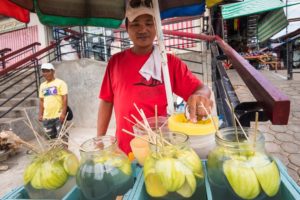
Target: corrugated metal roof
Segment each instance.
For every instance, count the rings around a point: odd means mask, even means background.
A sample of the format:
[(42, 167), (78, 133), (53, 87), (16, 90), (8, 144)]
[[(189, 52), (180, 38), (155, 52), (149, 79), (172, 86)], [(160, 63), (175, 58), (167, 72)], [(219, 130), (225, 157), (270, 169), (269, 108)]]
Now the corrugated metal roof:
[[(222, 6), (222, 13), (223, 19), (227, 19), (236, 18), (243, 16), (251, 15), (269, 11), (276, 9), (278, 9), (286, 6), (286, 4), (279, 0), (244, 0), (243, 2), (228, 4)], [(291, 3), (287, 5), (289, 6), (297, 4), (300, 4), (299, 2), (297, 3)]]

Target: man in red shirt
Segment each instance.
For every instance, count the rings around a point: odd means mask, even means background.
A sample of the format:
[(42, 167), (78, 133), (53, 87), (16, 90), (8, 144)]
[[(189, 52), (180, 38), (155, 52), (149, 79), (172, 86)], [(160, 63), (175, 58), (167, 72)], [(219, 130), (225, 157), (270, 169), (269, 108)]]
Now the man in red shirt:
[[(115, 113), (116, 121), (116, 135), (118, 142), (120, 148), (127, 154), (131, 151), (130, 142), (133, 137), (123, 132), (122, 128), (132, 132), (132, 125), (124, 117), (131, 118), (131, 114), (140, 117), (133, 104), (135, 103), (138, 107), (143, 109), (146, 117), (153, 117), (155, 114), (155, 104), (157, 107), (159, 116), (167, 116), (166, 110), (167, 104), (164, 81), (161, 72), (161, 66), (158, 49), (153, 44), (156, 33), (154, 21), (154, 11), (148, 4), (150, 0), (142, 1), (137, 5), (135, 0), (128, 3), (126, 14), (126, 28), (129, 36), (134, 46), (112, 56), (108, 64), (99, 95), (100, 100), (98, 114), (97, 135), (101, 136), (106, 134), (113, 108)], [(194, 76), (185, 64), (178, 58), (168, 53), (167, 57), (172, 91), (177, 95), (184, 99), (189, 107), (190, 117), (191, 121), (197, 122), (197, 118), (201, 118), (206, 116), (206, 111), (201, 107), (202, 103), (209, 111), (213, 105), (210, 99), (211, 92), (210, 89)]]

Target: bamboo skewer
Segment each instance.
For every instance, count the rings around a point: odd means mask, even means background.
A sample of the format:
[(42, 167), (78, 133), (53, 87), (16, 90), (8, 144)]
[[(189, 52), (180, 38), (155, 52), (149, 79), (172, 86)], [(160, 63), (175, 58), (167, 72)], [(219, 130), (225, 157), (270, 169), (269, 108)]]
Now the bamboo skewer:
[(146, 139), (139, 135), (133, 133), (125, 129), (122, 129), (122, 131), (128, 134), (143, 140), (150, 143), (155, 145), (156, 144), (151, 141)]
[(152, 129), (149, 123), (148, 122), (148, 121), (144, 112), (142, 109), (140, 109), (142, 114), (142, 116), (141, 116), (143, 120), (147, 127), (151, 129), (152, 131)]
[(213, 124), (217, 134), (221, 139), (222, 137), (222, 136), (220, 132), (219, 133), (219, 128), (217, 126), (211, 115), (211, 113), (210, 115), (207, 109), (206, 109), (202, 102), (201, 101), (201, 106), (205, 111), (208, 117), (209, 117)]
[(34, 134), (41, 149), (44, 150), (44, 147), (41, 143), (38, 137), (39, 134), (35, 131), (31, 122), (27, 113), (26, 109), (24, 109), (25, 114), (27, 119), (29, 123), (29, 127), (30, 127)]
[(133, 103), (134, 106), (138, 112), (141, 117), (142, 115), (140, 110), (137, 106), (136, 103)]
[[(249, 140), (249, 138), (243, 128), (240, 122), (239, 121), (239, 120), (235, 114), (233, 110), (232, 109), (232, 113), (234, 117), (241, 129), (243, 133), (247, 140), (248, 142)], [(231, 104), (229, 103), (227, 99), (225, 100), (229, 107), (231, 107)]]
[(228, 99), (225, 99), (226, 102), (230, 109), (232, 116), (232, 120), (233, 122), (236, 135), (237, 142), (239, 142), (239, 140), (237, 134), (237, 126), (235, 116), (234, 109), (231, 103), (229, 103)]
[(45, 149), (43, 148), (44, 146), (45, 145), (49, 146), (45, 143), (41, 141), (43, 141), (42, 136), (33, 129), (27, 121), (23, 120), (23, 121), (27, 127), (29, 127), (32, 131), (39, 144), (40, 148), (41, 149)]
[(123, 118), (132, 124), (135, 125), (137, 125), (137, 123), (133, 122), (133, 121), (126, 117)]
[[(158, 132), (158, 121), (157, 110), (157, 106), (156, 104), (154, 110), (155, 108), (155, 132)], [(158, 141), (156, 136), (155, 139), (155, 143), (158, 144)], [(155, 149), (155, 151), (158, 152), (158, 148), (156, 147), (158, 147), (156, 144)]]
[[(137, 124), (136, 122), (135, 124), (133, 121), (126, 117), (123, 118), (125, 119), (134, 125), (139, 126), (137, 125), (141, 126), (141, 128), (145, 129), (146, 132), (147, 132), (149, 140), (153, 141), (151, 139), (153, 138), (149, 135), (147, 130), (146, 129), (148, 127), (142, 126), (145, 124), (143, 124), (138, 120)], [(138, 134), (131, 133), (135, 135), (134, 136)], [(133, 119), (137, 120), (136, 117)]]
[[(86, 150), (81, 147), (81, 146), (76, 143), (77, 142), (72, 141), (71, 143), (75, 145), (80, 151), (82, 151), (86, 152)], [(68, 143), (62, 140), (63, 141), (59, 141), (62, 143), (66, 145), (68, 145)], [(71, 141), (70, 139), (69, 142)]]
[(150, 127), (145, 114), (141, 108), (140, 110), (134, 102), (134, 106), (140, 115), (144, 123), (143, 123), (139, 120), (132, 114), (131, 113), (131, 117), (136, 121), (136, 123), (126, 117), (123, 118), (135, 125), (137, 125), (141, 126), (148, 135), (148, 140), (144, 138), (143, 138), (139, 135), (131, 132), (125, 129), (122, 129), (122, 131), (128, 134), (142, 139), (152, 144), (157, 146), (158, 145), (162, 146), (165, 144), (172, 146), (175, 146), (169, 142), (165, 139), (163, 137), (161, 129), (167, 122), (168, 121), (164, 122), (159, 128), (158, 126), (157, 105), (155, 105), (155, 125), (154, 129), (156, 130), (153, 130), (153, 127)]
[[(19, 144), (22, 144), (26, 146), (31, 150), (37, 153), (38, 153), (38, 149), (33, 145), (25, 141), (18, 136), (14, 133), (11, 131), (7, 131), (9, 132), (6, 132), (7, 137), (11, 139), (15, 142)], [(1, 135), (0, 137), (1, 139)]]
[(36, 153), (40, 153), (39, 152), (36, 148), (36, 147), (29, 143), (25, 141), (20, 139), (20, 140), (17, 141), (25, 145), (30, 148), (30, 149)]
[(158, 128), (161, 128), (165, 126), (168, 121), (167, 120)]
[(22, 121), (24, 122), (26, 126), (30, 128), (34, 134), (37, 140), (40, 139), (42, 142), (43, 140), (42, 136), (33, 129), (32, 128), (29, 123), (24, 120)]
[(64, 140), (61, 138), (65, 137), (69, 137), (67, 136), (66, 135), (66, 134), (70, 129), (73, 125), (75, 123), (71, 123), (68, 127), (65, 122), (67, 120), (65, 120), (60, 131), (58, 136), (52, 147), (54, 147), (62, 142)]
[(63, 132), (66, 130), (63, 130), (67, 128), (66, 122), (67, 122), (68, 113), (67, 113), (64, 120), (62, 124), (62, 129), (61, 127), (60, 131), (58, 135), (58, 138), (61, 138), (65, 135), (63, 134), (67, 132)]
[(232, 117), (232, 119), (234, 126), (236, 140), (239, 145), (239, 140), (237, 131), (237, 127), (236, 120), (234, 116), (234, 109), (232, 105), (230, 104), (228, 99), (225, 99), (226, 102), (230, 109)]
[(156, 133), (158, 130), (158, 118), (157, 109), (157, 105), (155, 105), (155, 127)]
[(151, 128), (147, 127), (146, 125), (141, 122), (132, 114), (131, 117), (134, 118), (134, 119), (141, 127), (142, 125), (142, 129), (143, 127), (144, 129), (147, 133), (150, 141), (154, 143), (154, 138), (152, 136), (156, 137), (154, 136), (156, 135), (152, 133), (154, 133)]
[(72, 139), (71, 138), (70, 136), (68, 139), (69, 142), (76, 146), (79, 150), (83, 151), (87, 151), (83, 148), (76, 142)]
[(256, 140), (258, 128), (258, 120), (259, 116), (257, 111), (255, 114), (255, 127), (254, 132), (253, 145), (255, 149), (256, 144)]
[(140, 110), (134, 102), (134, 107), (135, 107), (139, 114), (142, 118), (144, 122), (144, 123), (147, 127), (151, 128), (149, 124), (145, 115), (145, 114), (141, 108)]
[[(42, 142), (44, 141), (42, 136), (35, 131), (31, 122), (25, 109), (25, 112), (28, 122), (24, 120), (24, 123), (31, 129), (35, 136), (37, 140), (42, 151), (43, 152), (45, 152), (46, 148), (45, 150), (43, 143), (48, 146), (47, 149), (48, 150), (49, 150), (56, 147), (56, 146), (60, 144), (64, 144), (68, 145), (69, 144), (62, 139), (63, 137), (67, 137), (69, 142), (70, 141), (73, 144), (80, 150), (85, 151), (81, 146), (74, 141), (68, 136), (66, 134), (72, 127), (75, 124), (73, 123), (69, 124), (71, 125), (67, 125), (67, 120), (68, 112), (65, 118), (57, 138), (55, 140), (51, 140), (48, 142)], [(41, 153), (32, 145), (24, 141), (21, 141), (21, 142), (29, 147), (37, 153)], [(35, 148), (36, 149), (33, 149), (31, 148)]]
[(162, 145), (162, 149), (164, 152), (164, 144), (162, 132), (160, 127), (159, 131), (160, 135), (160, 140), (162, 141), (160, 141)]
[[(131, 123), (136, 126), (142, 126), (142, 127), (141, 128), (145, 129), (145, 126), (144, 128), (141, 124), (133, 122), (133, 121), (126, 117), (123, 118), (125, 119)], [(131, 133), (135, 135), (134, 136), (137, 134)], [(148, 137), (149, 139), (149, 134)], [(141, 123), (141, 122), (140, 121), (140, 123)], [(148, 132), (147, 131), (147, 133), (148, 133)]]

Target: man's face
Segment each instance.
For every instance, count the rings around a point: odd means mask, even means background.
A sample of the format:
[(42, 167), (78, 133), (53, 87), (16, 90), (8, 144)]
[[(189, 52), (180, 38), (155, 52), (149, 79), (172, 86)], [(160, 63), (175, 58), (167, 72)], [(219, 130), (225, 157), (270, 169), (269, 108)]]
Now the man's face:
[(54, 70), (42, 69), (42, 73), (43, 77), (47, 80), (45, 81), (49, 81), (48, 82), (53, 80), (54, 78)]
[(141, 15), (134, 19), (132, 22), (128, 21), (128, 28), (127, 30), (130, 38), (134, 44), (134, 46), (136, 46), (140, 48), (146, 48), (153, 45), (154, 37), (155, 39), (156, 32), (154, 24), (153, 17), (150, 15), (144, 14), (146, 15)]

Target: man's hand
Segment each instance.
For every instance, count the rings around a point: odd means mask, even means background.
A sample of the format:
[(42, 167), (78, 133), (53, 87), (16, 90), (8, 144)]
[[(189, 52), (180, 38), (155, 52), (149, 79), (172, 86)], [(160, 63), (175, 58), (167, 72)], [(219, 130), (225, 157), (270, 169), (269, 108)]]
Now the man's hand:
[(38, 118), (38, 119), (41, 123), (43, 120), (43, 115), (40, 114)]
[(44, 100), (45, 99), (41, 98), (38, 100), (40, 101), (39, 104), (39, 114), (38, 119), (41, 123), (43, 120), (44, 106)]
[(62, 113), (60, 116), (60, 118), (59, 118), (61, 123), (63, 123), (65, 119), (66, 115)]
[[(207, 111), (210, 115), (213, 104), (213, 101), (206, 97), (201, 95), (194, 94), (190, 96), (187, 102), (188, 111), (190, 116), (190, 121), (194, 123), (197, 123), (197, 121), (202, 119), (203, 117), (207, 117)], [(205, 109), (203, 107), (204, 105)]]

